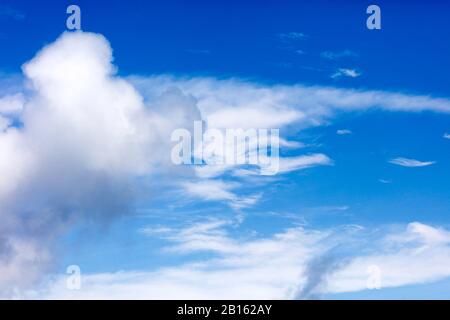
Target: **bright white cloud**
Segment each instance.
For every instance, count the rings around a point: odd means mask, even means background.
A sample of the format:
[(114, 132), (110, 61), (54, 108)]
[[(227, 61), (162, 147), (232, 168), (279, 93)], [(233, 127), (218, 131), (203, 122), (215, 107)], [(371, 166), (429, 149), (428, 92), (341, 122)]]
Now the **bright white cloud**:
[(397, 158), (396, 158), (389, 160), (389, 163), (405, 167), (422, 167), (429, 166), (435, 164), (435, 161), (421, 161), (413, 159), (403, 158), (404, 157), (399, 157)]
[[(179, 87), (184, 93), (192, 95), (197, 100), (197, 104), (203, 117), (211, 128), (289, 128), (294, 125), (300, 129), (310, 126), (316, 126), (322, 124), (338, 113), (376, 109), (391, 111), (413, 112), (428, 111), (450, 113), (450, 100), (442, 98), (380, 91), (370, 91), (313, 86), (309, 87), (298, 85), (263, 85), (235, 79), (220, 80), (212, 78), (177, 78), (170, 76), (155, 76), (153, 77), (131, 77), (132, 82), (149, 101), (156, 99), (160, 92), (172, 87)], [(217, 115), (228, 115), (223, 118)]]
[(322, 165), (330, 165), (333, 163), (330, 158), (323, 154), (313, 154), (309, 155), (305, 155), (294, 157), (288, 157), (280, 159), (280, 164), (279, 173), (285, 173), (298, 170), (312, 167)]
[(348, 135), (352, 134), (352, 131), (347, 129), (340, 129), (336, 131), (336, 134), (339, 135)]
[(359, 77), (362, 74), (355, 69), (341, 68), (331, 75), (331, 78), (336, 79), (343, 77), (343, 76), (353, 78)]
[[(162, 92), (150, 108), (144, 104), (143, 99), (130, 83), (115, 75), (109, 43), (101, 35), (76, 32), (63, 34), (57, 41), (44, 48), (30, 61), (22, 67), (31, 92), (27, 99), (22, 93), (4, 96), (0, 100), (1, 130), (0, 139), (0, 215), (2, 222), (0, 229), (3, 244), (0, 250), (0, 293), (11, 287), (12, 282), (18, 288), (37, 278), (51, 262), (52, 242), (75, 221), (79, 221), (88, 214), (90, 219), (110, 219), (114, 216), (126, 212), (130, 204), (130, 186), (136, 178), (163, 171), (170, 166), (170, 133), (174, 128), (183, 127), (190, 128), (192, 121), (199, 118), (199, 112), (195, 106), (195, 101), (176, 90)], [(17, 127), (8, 127), (9, 121), (14, 118), (19, 119), (23, 126)]]
[[(368, 267), (375, 266), (380, 270), (380, 283), (382, 288), (424, 283), (450, 277), (450, 237), (448, 231), (416, 222), (410, 223), (402, 230), (383, 232), (348, 226), (327, 230), (310, 230), (300, 227), (291, 228), (269, 237), (238, 237), (230, 235), (232, 222), (223, 220), (211, 220), (179, 229), (167, 229), (161, 232), (147, 234), (160, 236), (172, 243), (164, 250), (168, 253), (188, 254), (202, 252), (208, 252), (215, 255), (202, 260), (171, 268), (164, 268), (150, 272), (125, 272), (84, 275), (82, 289), (77, 291), (66, 290), (63, 276), (41, 291), (29, 292), (27, 296), (37, 296), (47, 298), (115, 298), (160, 299), (297, 299), (317, 298), (325, 294), (356, 291), (367, 289)], [(365, 251), (355, 251), (358, 245), (364, 247)]]
[(377, 266), (381, 272), (381, 287), (392, 287), (415, 284), (422, 284), (427, 282), (436, 281), (450, 276), (450, 249), (448, 245), (450, 241), (450, 233), (446, 230), (416, 222), (409, 223), (405, 231), (397, 234), (389, 234), (384, 237), (382, 244), (382, 250), (378, 250), (369, 256), (359, 257), (355, 258), (347, 267), (340, 270), (334, 274), (329, 287), (331, 291), (336, 292), (354, 291), (366, 289), (363, 282), (357, 283), (357, 279), (364, 276), (363, 270), (367, 271), (370, 266)]
[(231, 207), (235, 209), (240, 209), (251, 206), (257, 203), (261, 195), (256, 194), (245, 196), (239, 196), (233, 190), (242, 186), (241, 184), (219, 180), (204, 180), (200, 180), (181, 183), (185, 193), (185, 194), (208, 201), (224, 201), (230, 204)]

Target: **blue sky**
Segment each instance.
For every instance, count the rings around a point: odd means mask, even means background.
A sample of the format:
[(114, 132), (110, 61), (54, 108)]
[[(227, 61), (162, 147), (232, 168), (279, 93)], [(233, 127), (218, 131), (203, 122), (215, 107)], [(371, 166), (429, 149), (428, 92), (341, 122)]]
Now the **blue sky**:
[[(20, 287), (20, 297), (149, 297), (202, 298), (207, 297), (356, 299), (361, 298), (448, 298), (450, 270), (450, 182), (450, 95), (448, 84), (450, 45), (449, 4), (442, 1), (380, 1), (382, 30), (366, 29), (366, 1), (263, 1), (179, 1), (75, 2), (81, 9), (82, 32), (65, 32), (67, 1), (16, 1), (0, 2), (0, 148), (5, 156), (0, 163), (0, 172), (8, 176), (0, 190), (0, 203), (5, 209), (4, 241), (15, 253), (4, 269), (20, 271), (34, 254), (42, 264), (21, 282), (14, 273), (0, 280), (0, 294)], [(280, 128), (281, 137), (294, 146), (281, 146), (281, 161), (296, 163), (276, 176), (241, 174), (237, 166), (209, 176), (192, 167), (173, 167), (168, 163), (171, 129), (190, 125), (199, 115), (211, 125)], [(67, 265), (78, 265), (83, 273), (81, 290), (64, 289)], [(366, 289), (367, 266), (375, 266), (381, 270), (381, 289)], [(117, 109), (137, 135), (123, 135)]]
[[(361, 1), (320, 2), (314, 5), (297, 1), (279, 3), (267, 1), (262, 6), (251, 0), (243, 4), (237, 1), (193, 1), (187, 4), (182, 1), (168, 1), (160, 2), (134, 1), (127, 3), (116, 1), (101, 2), (79, 1), (83, 9), (83, 30), (104, 34), (114, 46), (116, 63), (123, 74), (182, 73), (221, 76), (236, 76), (270, 82), (322, 84), (331, 85), (335, 84), (329, 76), (339, 64), (320, 57), (321, 52), (340, 52), (351, 50), (361, 58), (342, 56), (343, 64), (356, 65), (365, 73), (350, 83), (343, 81), (342, 86), (374, 88), (446, 95), (445, 74), (449, 67), (447, 56), (449, 45), (444, 41), (449, 35), (448, 20), (446, 16), (447, 3), (440, 1), (425, 2), (411, 1), (406, 5), (398, 1), (379, 2), (383, 7), (383, 28), (378, 32), (371, 32), (364, 27), (367, 14), (362, 14), (370, 3)], [(2, 51), (3, 69), (14, 71), (46, 43), (52, 42), (63, 30), (60, 23), (66, 19), (65, 10), (71, 1), (61, 1), (57, 4), (35, 3), (28, 1), (13, 1), (8, 5), (23, 14), (25, 18), (2, 18), (3, 44), (10, 46), (10, 50)], [(279, 35), (290, 32), (304, 33), (307, 37), (292, 41), (280, 41)], [(3, 1), (5, 7), (9, 1)], [(299, 55), (298, 50), (305, 52)]]

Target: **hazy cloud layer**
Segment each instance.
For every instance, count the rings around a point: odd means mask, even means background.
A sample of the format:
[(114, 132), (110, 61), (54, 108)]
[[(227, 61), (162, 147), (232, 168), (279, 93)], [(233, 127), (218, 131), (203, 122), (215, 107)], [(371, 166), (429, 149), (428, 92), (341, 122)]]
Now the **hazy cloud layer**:
[(415, 222), (409, 224), (404, 228), (397, 227), (393, 230), (370, 230), (357, 226), (345, 226), (324, 230), (313, 230), (300, 227), (294, 227), (268, 237), (239, 238), (230, 234), (233, 225), (231, 221), (213, 219), (179, 229), (150, 227), (139, 230), (144, 236), (161, 237), (170, 243), (163, 250), (168, 254), (188, 255), (198, 253), (214, 254), (211, 258), (198, 260), (171, 268), (163, 268), (150, 272), (134, 271), (84, 275), (82, 290), (66, 290), (64, 277), (57, 278), (41, 291), (31, 291), (25, 296), (51, 298), (95, 298), (108, 299), (125, 298), (148, 299), (316, 299), (326, 294), (367, 290), (371, 269), (379, 270), (379, 284), (381, 288), (424, 283), (450, 277), (450, 231)]

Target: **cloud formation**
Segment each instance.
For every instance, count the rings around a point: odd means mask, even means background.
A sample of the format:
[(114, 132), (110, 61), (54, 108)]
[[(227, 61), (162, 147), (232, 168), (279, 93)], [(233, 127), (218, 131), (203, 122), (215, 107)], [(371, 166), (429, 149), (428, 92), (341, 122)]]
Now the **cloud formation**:
[(283, 41), (293, 41), (303, 39), (307, 37), (307, 35), (303, 33), (299, 32), (288, 32), (286, 33), (282, 33), (278, 34), (278, 37)]
[(0, 18), (11, 18), (17, 21), (21, 21), (25, 19), (25, 14), (22, 12), (16, 9), (6, 5), (0, 5)]
[(338, 129), (336, 132), (337, 135), (348, 135), (352, 134), (352, 131), (348, 129)]
[(435, 161), (421, 161), (413, 159), (403, 158), (404, 157), (399, 157), (397, 158), (396, 158), (389, 160), (389, 163), (405, 167), (424, 167), (432, 165), (436, 163)]
[(205, 258), (174, 267), (158, 269), (150, 272), (133, 271), (84, 275), (82, 290), (72, 291), (66, 289), (64, 278), (57, 278), (41, 291), (31, 291), (26, 294), (31, 297), (83, 299), (97, 298), (104, 299), (129, 298), (144, 299), (315, 299), (328, 294), (367, 290), (369, 275), (367, 271), (375, 266), (379, 272), (381, 288), (424, 283), (450, 277), (450, 231), (416, 222), (391, 230), (370, 230), (360, 227), (345, 226), (324, 230), (313, 230), (302, 227), (292, 227), (269, 237), (238, 237), (231, 235), (233, 221), (212, 219), (187, 226), (179, 229), (150, 227), (139, 230), (144, 236), (161, 237), (169, 242), (164, 251), (168, 254), (186, 255), (199, 253), (210, 254), (210, 258)]
[[(181, 126), (189, 128), (191, 122), (200, 116), (192, 99), (175, 90), (162, 92), (159, 98), (151, 107), (147, 107), (138, 92), (127, 81), (116, 76), (109, 44), (105, 38), (99, 35), (78, 32), (63, 34), (57, 41), (41, 50), (34, 58), (23, 66), (25, 77), (32, 92), (26, 97), (21, 93), (0, 98), (0, 114), (3, 121), (0, 136), (0, 215), (2, 219), (0, 230), (2, 244), (0, 248), (0, 292), (24, 285), (37, 279), (41, 272), (52, 264), (52, 242), (73, 223), (84, 219), (106, 221), (129, 211), (136, 184), (135, 179), (148, 176), (156, 172), (161, 173), (169, 164), (170, 142), (167, 138), (173, 129)], [(13, 119), (21, 125), (11, 125)], [(156, 148), (161, 152), (155, 153)]]
[[(302, 148), (301, 142), (288, 140), (289, 135), (307, 127), (323, 125), (339, 113), (373, 109), (414, 112), (426, 111), (450, 113), (449, 99), (389, 92), (295, 85), (266, 85), (236, 79), (190, 78), (166, 76), (133, 76), (126, 78), (118, 76), (112, 61), (112, 50), (107, 40), (99, 34), (76, 32), (66, 33), (44, 48), (30, 61), (23, 66), (27, 89), (17, 92), (0, 88), (0, 215), (0, 292), (2, 296), (14, 294), (52, 271), (56, 240), (76, 223), (87, 221), (101, 224), (130, 211), (136, 197), (143, 193), (141, 189), (157, 177), (157, 192), (162, 193), (174, 187), (188, 196), (209, 201), (223, 201), (240, 210), (258, 202), (260, 194), (240, 195), (235, 190), (245, 187), (245, 180), (259, 173), (252, 168), (229, 167), (183, 168), (171, 166), (170, 157), (170, 133), (177, 128), (191, 129), (195, 120), (204, 119), (211, 128), (280, 128), (283, 136), (279, 141), (282, 148)], [(322, 231), (293, 228), (265, 239), (242, 241), (231, 238), (222, 228), (226, 223), (190, 232), (181, 231), (182, 238), (167, 238), (176, 244), (171, 250), (182, 251), (200, 245), (195, 236), (204, 236), (203, 250), (229, 254), (216, 261), (206, 261), (204, 265), (217, 270), (210, 271), (190, 265), (155, 272), (92, 275), (86, 277), (87, 285), (86, 297), (111, 294), (109, 284), (122, 288), (113, 294), (152, 296), (149, 287), (162, 296), (175, 292), (204, 298), (219, 286), (224, 286), (224, 296), (248, 292), (248, 298), (269, 297), (291, 297), (298, 293), (298, 285), (307, 274), (303, 272), (311, 259), (330, 250), (325, 240), (331, 234), (329, 230)], [(320, 152), (304, 154), (280, 157), (280, 174), (333, 163), (331, 157)], [(334, 282), (334, 292), (361, 287), (361, 283), (354, 284), (351, 279), (344, 283), (339, 282), (345, 275)], [(322, 277), (316, 277), (307, 292), (322, 291)], [(426, 242), (441, 252), (443, 260), (448, 252), (441, 241)], [(406, 234), (433, 234), (433, 230), (415, 226)], [(69, 293), (59, 290), (57, 284), (48, 294), (62, 297)], [(196, 287), (207, 278), (212, 287)], [(402, 159), (401, 163), (424, 164), (410, 159)], [(222, 177), (229, 173), (237, 180), (230, 182)], [(447, 271), (442, 267), (433, 274), (443, 276)], [(246, 279), (242, 286), (236, 286), (236, 281)], [(412, 253), (405, 249), (404, 253), (408, 258)], [(282, 276), (273, 270), (285, 270)], [(417, 275), (421, 282), (427, 275)], [(442, 239), (434, 233), (433, 239)]]
[(336, 60), (347, 57), (357, 57), (358, 55), (358, 54), (350, 50), (344, 50), (342, 51), (335, 52), (331, 51), (325, 51), (320, 54), (321, 57), (330, 60)]
[(150, 102), (163, 90), (172, 87), (180, 88), (184, 93), (192, 95), (195, 99), (203, 117), (211, 128), (289, 128), (295, 125), (299, 130), (308, 127), (321, 125), (343, 112), (348, 112), (370, 110), (379, 110), (395, 112), (414, 112), (429, 111), (450, 114), (450, 100), (445, 98), (436, 98), (425, 95), (415, 95), (384, 91), (368, 90), (344, 89), (329, 87), (294, 85), (267, 85), (236, 79), (220, 79), (204, 77), (175, 77), (168, 75), (159, 75), (150, 77), (133, 76), (129, 79)]
[(343, 68), (339, 68), (336, 72), (331, 75), (331, 78), (336, 79), (338, 79), (342, 77), (346, 77), (355, 78), (360, 76), (361, 74), (360, 72), (355, 69)]

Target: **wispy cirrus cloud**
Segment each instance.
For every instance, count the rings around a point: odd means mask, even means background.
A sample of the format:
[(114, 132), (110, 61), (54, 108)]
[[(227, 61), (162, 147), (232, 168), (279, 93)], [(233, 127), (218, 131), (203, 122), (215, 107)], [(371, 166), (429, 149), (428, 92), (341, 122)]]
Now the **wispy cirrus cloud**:
[(138, 230), (142, 235), (164, 239), (168, 244), (161, 250), (167, 254), (177, 254), (185, 256), (202, 252), (202, 258), (174, 267), (165, 267), (149, 271), (126, 271), (83, 275), (83, 287), (79, 290), (66, 290), (66, 277), (60, 277), (33, 291), (26, 292), (25, 297), (77, 299), (110, 299), (127, 298), (150, 299), (317, 299), (327, 294), (368, 290), (369, 269), (375, 267), (380, 271), (379, 278), (381, 289), (436, 281), (450, 276), (450, 232), (445, 229), (417, 222), (413, 222), (401, 227), (371, 230), (363, 227), (341, 226), (324, 230), (317, 230), (300, 227), (292, 227), (268, 236), (237, 236), (232, 234), (233, 221), (211, 219), (179, 228), (155, 228), (151, 226)]
[(327, 156), (323, 154), (313, 154), (309, 155), (305, 155), (294, 157), (290, 157), (280, 158), (280, 162), (279, 173), (285, 173), (313, 167), (318, 166), (328, 166), (333, 164), (333, 161)]
[(426, 95), (414, 95), (387, 91), (346, 89), (333, 87), (294, 85), (268, 85), (237, 79), (218, 79), (209, 77), (175, 77), (168, 74), (151, 77), (132, 76), (130, 80), (144, 97), (150, 101), (156, 100), (160, 93), (172, 87), (178, 87), (182, 92), (194, 96), (204, 119), (211, 128), (280, 128), (289, 127), (294, 125), (300, 129), (325, 123), (339, 113), (356, 111), (375, 110), (410, 112), (430, 111), (450, 114), (450, 100), (446, 98), (434, 97)]
[(21, 21), (25, 19), (25, 17), (26, 17), (24, 13), (12, 7), (4, 5), (0, 5), (0, 19), (3, 18), (11, 18), (17, 21)]
[(338, 129), (336, 132), (337, 135), (349, 135), (353, 133), (351, 130), (347, 129)]
[(261, 196), (260, 194), (245, 195), (238, 195), (238, 192), (232, 191), (242, 186), (240, 183), (234, 182), (226, 182), (222, 180), (200, 179), (195, 181), (189, 181), (181, 183), (184, 193), (189, 196), (199, 198), (206, 201), (222, 201), (227, 203), (234, 209), (238, 210), (255, 205), (259, 200)]
[(443, 138), (448, 139), (450, 139), (450, 134), (446, 133), (443, 135)]
[(207, 55), (211, 53), (211, 51), (206, 49), (188, 49), (185, 51), (191, 54)]
[(357, 69), (341, 68), (334, 73), (330, 76), (330, 77), (334, 79), (338, 79), (342, 77), (345, 77), (356, 78), (360, 76), (361, 76), (361, 72), (356, 70)]
[(435, 161), (421, 161), (414, 159), (405, 158), (401, 157), (397, 157), (399, 158), (395, 158), (388, 161), (389, 163), (405, 167), (424, 167), (432, 165), (436, 163)]
[(300, 40), (308, 37), (307, 35), (301, 32), (289, 32), (285, 33), (281, 33), (277, 35), (281, 40), (286, 41), (291, 41)]
[(336, 60), (347, 57), (357, 57), (358, 55), (357, 53), (350, 50), (342, 50), (344, 51), (339, 51), (335, 52), (331, 51), (325, 51), (320, 54), (321, 57), (325, 59), (332, 60)]

